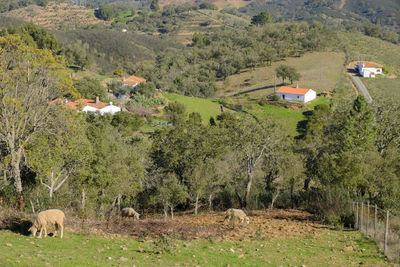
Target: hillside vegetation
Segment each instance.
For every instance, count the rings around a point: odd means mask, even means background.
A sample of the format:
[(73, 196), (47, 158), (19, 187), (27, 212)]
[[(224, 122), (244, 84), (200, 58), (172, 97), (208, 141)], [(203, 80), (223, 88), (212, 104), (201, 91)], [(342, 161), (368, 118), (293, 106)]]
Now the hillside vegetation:
[(27, 22), (32, 22), (47, 29), (58, 30), (70, 30), (82, 28), (92, 25), (107, 25), (107, 23), (94, 17), (93, 13), (93, 9), (84, 8), (74, 5), (63, 3), (52, 2), (44, 7), (33, 5), (19, 9), (6, 13), (7, 17), (17, 18)]

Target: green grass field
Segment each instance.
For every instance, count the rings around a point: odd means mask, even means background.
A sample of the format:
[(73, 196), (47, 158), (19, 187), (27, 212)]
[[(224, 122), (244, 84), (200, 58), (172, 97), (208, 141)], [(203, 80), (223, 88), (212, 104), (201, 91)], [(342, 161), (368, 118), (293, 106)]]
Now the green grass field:
[[(317, 266), (390, 266), (373, 242), (364, 238), (358, 232), (346, 232), (331, 230), (324, 230), (322, 234), (300, 238), (267, 240), (263, 239), (253, 239), (245, 241), (221, 241), (198, 239), (185, 241), (168, 238), (156, 241), (152, 240), (141, 241), (129, 238), (121, 239), (65, 233), (64, 239), (50, 238), (38, 239), (30, 236), (26, 236), (3, 230), (0, 234), (0, 265), (5, 266), (158, 266), (227, 266), (227, 263), (231, 266), (299, 266), (303, 264), (308, 267)], [(353, 246), (354, 250), (346, 251), (345, 247)], [(163, 250), (169, 248), (170, 252)]]
[(186, 106), (188, 115), (193, 112), (197, 112), (201, 115), (204, 122), (208, 122), (211, 117), (215, 117), (221, 113), (220, 109), (220, 105), (219, 100), (194, 97), (185, 96), (176, 94), (167, 93), (163, 93), (163, 96), (169, 100), (167, 101), (173, 102), (177, 101), (182, 103)]
[[(334, 89), (342, 72), (345, 61), (345, 57), (344, 53), (334, 52), (317, 52), (310, 53), (298, 58), (289, 58), (285, 61), (273, 63), (272, 66), (257, 68), (253, 70), (249, 69), (235, 75), (228, 77), (225, 81), (215, 83), (219, 89), (217, 96), (224, 96), (237, 94), (237, 93), (249, 91), (248, 94), (254, 97), (262, 97), (273, 93), (275, 68), (281, 64), (285, 64), (296, 68), (301, 75), (301, 79), (293, 84), (301, 87), (312, 88), (318, 93), (325, 90), (330, 91)], [(277, 85), (282, 82), (280, 78), (276, 80)]]

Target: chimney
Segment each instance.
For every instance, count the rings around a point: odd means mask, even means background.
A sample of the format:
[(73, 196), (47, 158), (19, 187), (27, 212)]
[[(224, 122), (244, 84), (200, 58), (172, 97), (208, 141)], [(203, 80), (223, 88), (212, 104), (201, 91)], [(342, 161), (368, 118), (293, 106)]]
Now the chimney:
[(109, 105), (112, 105), (113, 103), (114, 102), (109, 102)]
[(95, 101), (96, 104), (99, 103), (99, 98), (100, 97), (96, 96)]

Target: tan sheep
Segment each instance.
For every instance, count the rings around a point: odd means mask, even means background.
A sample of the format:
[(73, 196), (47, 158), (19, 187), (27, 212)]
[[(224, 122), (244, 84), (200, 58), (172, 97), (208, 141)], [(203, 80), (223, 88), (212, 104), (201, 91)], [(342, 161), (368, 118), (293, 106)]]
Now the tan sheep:
[(51, 210), (46, 210), (41, 212), (34, 218), (32, 227), (30, 227), (29, 231), (31, 232), (33, 236), (36, 236), (37, 231), (40, 230), (39, 239), (40, 237), (41, 239), (43, 230), (44, 230), (44, 237), (48, 236), (47, 235), (47, 227), (52, 226), (50, 225), (55, 225), (55, 231), (54, 236), (58, 235), (57, 234), (57, 230), (61, 229), (61, 236), (59, 237), (63, 238), (63, 227), (65, 216), (65, 215), (61, 210), (55, 209), (49, 209)]
[(139, 219), (140, 214), (136, 212), (133, 208), (127, 207), (128, 208), (123, 208), (121, 211), (122, 218), (123, 217), (132, 217), (136, 220), (140, 220)]
[(245, 214), (243, 210), (239, 209), (235, 209), (231, 208), (226, 211), (226, 215), (224, 221), (224, 222), (228, 220), (228, 222), (232, 222), (233, 223), (238, 219), (240, 223), (242, 223), (246, 222), (246, 224), (249, 224), (250, 221), (246, 214)]

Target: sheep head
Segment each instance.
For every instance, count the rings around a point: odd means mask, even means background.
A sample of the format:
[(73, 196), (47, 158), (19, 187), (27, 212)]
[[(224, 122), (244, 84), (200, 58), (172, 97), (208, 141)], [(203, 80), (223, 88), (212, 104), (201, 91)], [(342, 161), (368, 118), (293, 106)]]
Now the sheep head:
[(34, 225), (32, 226), (27, 230), (31, 232), (33, 236), (35, 236), (38, 230), (38, 228)]

